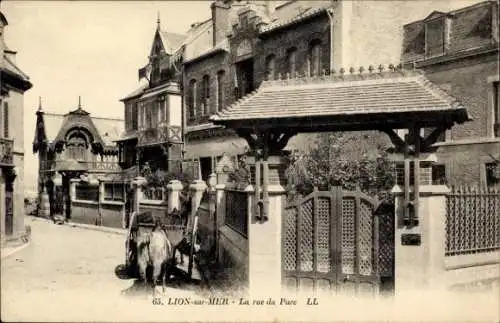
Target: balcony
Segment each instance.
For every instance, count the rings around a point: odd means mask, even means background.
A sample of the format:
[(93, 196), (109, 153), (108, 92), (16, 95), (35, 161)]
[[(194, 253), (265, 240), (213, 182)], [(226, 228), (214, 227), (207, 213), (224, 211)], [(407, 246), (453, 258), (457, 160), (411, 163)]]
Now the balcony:
[[(122, 170), (118, 162), (110, 161), (79, 161), (79, 164), (83, 165), (87, 169), (90, 171), (99, 172), (118, 172)], [(55, 169), (57, 161), (42, 161), (41, 165), (42, 171), (47, 172), (53, 172)]]
[(80, 162), (83, 164), (87, 166), (88, 170), (93, 171), (113, 171), (111, 172), (121, 171), (121, 167), (120, 167), (118, 162), (102, 161), (91, 161), (89, 162)]
[(0, 166), (13, 166), (13, 141), (12, 139), (0, 138)]
[(138, 133), (138, 146), (145, 146), (171, 142), (178, 143), (182, 141), (181, 127), (179, 126), (164, 125), (166, 126), (159, 126), (156, 128), (141, 129)]

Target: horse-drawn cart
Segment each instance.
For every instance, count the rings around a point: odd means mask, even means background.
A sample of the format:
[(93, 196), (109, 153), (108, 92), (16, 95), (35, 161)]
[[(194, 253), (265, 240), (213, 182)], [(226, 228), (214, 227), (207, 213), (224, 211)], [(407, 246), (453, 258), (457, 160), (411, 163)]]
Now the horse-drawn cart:
[[(191, 214), (191, 209), (188, 202), (188, 207), (184, 207), (179, 211), (175, 210), (169, 214), (159, 215), (148, 211), (139, 213), (133, 212), (130, 219), (128, 227), (128, 233), (125, 248), (126, 252), (125, 257), (125, 268), (128, 277), (141, 278), (139, 274), (139, 264), (138, 260), (142, 252), (139, 247), (142, 244), (148, 244), (154, 230), (161, 230), (165, 233), (172, 250), (167, 255), (172, 259), (166, 259), (174, 264), (175, 275), (180, 275), (184, 276), (183, 278), (191, 279), (192, 270), (195, 250), (195, 246), (192, 242), (196, 240), (191, 237), (196, 237), (196, 221), (189, 221)], [(183, 266), (185, 262), (184, 256), (188, 257), (188, 267)], [(179, 262), (176, 256), (178, 254), (181, 256)]]

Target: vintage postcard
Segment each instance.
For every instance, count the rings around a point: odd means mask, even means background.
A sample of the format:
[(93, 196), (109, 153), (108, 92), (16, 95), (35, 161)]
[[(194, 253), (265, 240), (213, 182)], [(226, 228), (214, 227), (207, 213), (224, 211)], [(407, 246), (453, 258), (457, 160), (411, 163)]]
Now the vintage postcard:
[(1, 322), (500, 322), (500, 167), (499, 0), (337, 0), (85, 1), (30, 1), (0, 0), (0, 138)]

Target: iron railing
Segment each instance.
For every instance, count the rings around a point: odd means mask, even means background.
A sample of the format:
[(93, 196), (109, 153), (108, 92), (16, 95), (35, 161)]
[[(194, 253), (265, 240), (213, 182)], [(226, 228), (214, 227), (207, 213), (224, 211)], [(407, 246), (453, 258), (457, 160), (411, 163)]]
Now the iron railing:
[(446, 249), (445, 254), (448, 256), (464, 254), (470, 254), (482, 252), (488, 252), (500, 249), (500, 189), (493, 187), (486, 187), (482, 188), (474, 187), (452, 187), (452, 192), (447, 196), (446, 211)]

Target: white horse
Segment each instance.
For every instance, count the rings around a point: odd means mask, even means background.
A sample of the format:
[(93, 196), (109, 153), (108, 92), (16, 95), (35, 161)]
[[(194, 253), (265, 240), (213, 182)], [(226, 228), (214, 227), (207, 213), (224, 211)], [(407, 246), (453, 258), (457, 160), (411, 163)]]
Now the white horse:
[(146, 283), (148, 282), (148, 274), (147, 269), (152, 268), (152, 284), (154, 291), (154, 296), (156, 297), (158, 290), (158, 283), (161, 283), (162, 287), (162, 292), (165, 293), (166, 284), (170, 277), (175, 261), (173, 257), (173, 248), (165, 231), (159, 226), (155, 226), (152, 231), (148, 228), (139, 227), (137, 234), (137, 242), (138, 266), (140, 278)]

